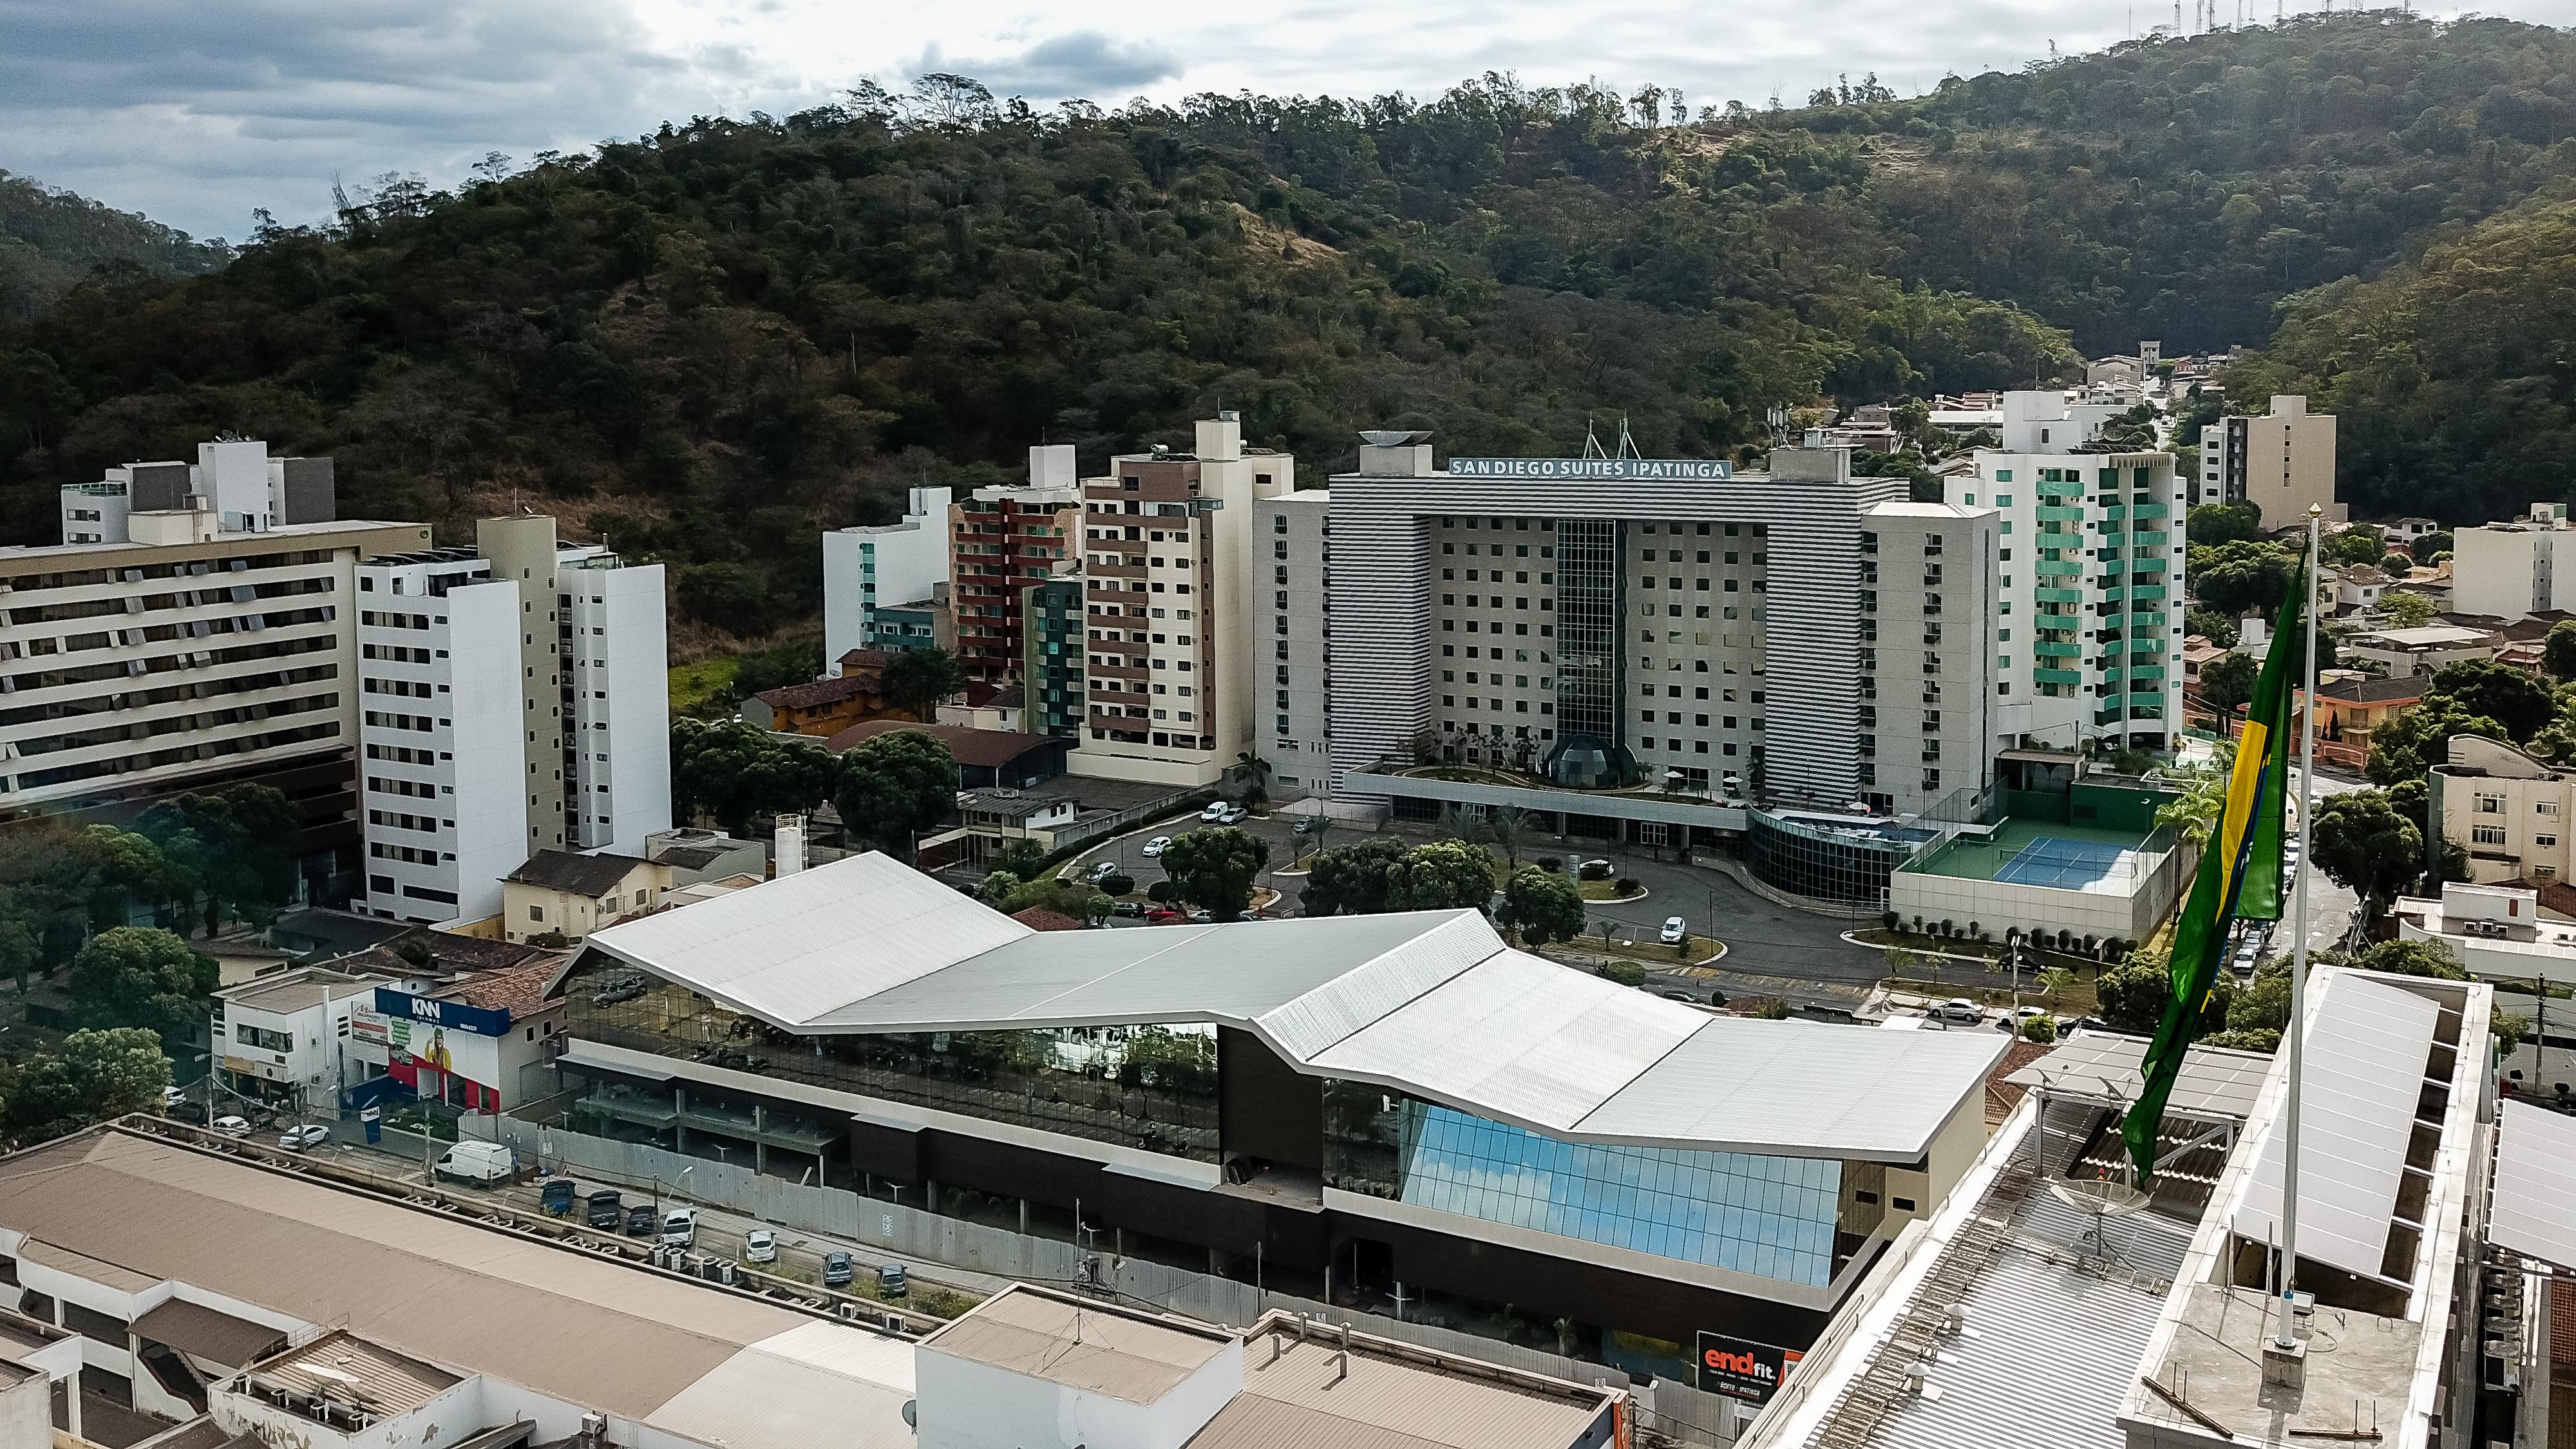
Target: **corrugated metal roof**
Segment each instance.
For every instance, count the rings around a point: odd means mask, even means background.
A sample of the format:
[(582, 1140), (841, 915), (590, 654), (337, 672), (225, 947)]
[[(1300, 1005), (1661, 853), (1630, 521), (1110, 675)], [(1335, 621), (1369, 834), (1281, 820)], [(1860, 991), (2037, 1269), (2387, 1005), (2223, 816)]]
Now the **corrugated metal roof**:
[(1244, 1385), (1241, 1393), (1188, 1443), (1188, 1449), (1560, 1449), (1583, 1440), (1586, 1429), (1606, 1411), (1606, 1395), (1527, 1390), (1491, 1377), (1468, 1377), (1378, 1352), (1358, 1335), (1344, 1376), (1337, 1365), (1339, 1345), (1328, 1337), (1279, 1336), (1279, 1356), (1273, 1360), (1271, 1336), (1255, 1337), (1244, 1348)]
[(900, 1427), (901, 1407), (913, 1397), (913, 1345), (904, 1341), (850, 1332), (830, 1323), (810, 1322), (740, 1351), (678, 1393), (644, 1422), (655, 1428), (731, 1449), (813, 1449), (819, 1438), (871, 1443), (865, 1432), (853, 1433), (853, 1410), (860, 1409), (878, 1424)]
[(921, 1352), (936, 1352), (1063, 1386), (1139, 1404), (1154, 1404), (1233, 1345), (1232, 1336), (1212, 1328), (1074, 1300), (1015, 1284), (919, 1342)]
[(711, 997), (782, 1026), (797, 1025), (852, 1002), (1033, 934), (1026, 927), (879, 853), (870, 852), (774, 879), (752, 889), (616, 925), (589, 937), (589, 944), (627, 962), (688, 982)]
[(2576, 1273), (2576, 1119), (2511, 1098), (2499, 1103), (2499, 1121), (2490, 1234), (2496, 1244)]
[(1887, 1032), (1864, 1026), (1709, 1015), (1699, 1030), (1575, 1125), (1581, 1135), (1682, 1146), (1712, 1146), (1793, 1156), (1841, 1156), (1907, 1161), (1921, 1154), (1941, 1127), (1982, 1082), (2009, 1042), (1998, 1032)]
[[(2075, 1096), (2107, 1106), (2120, 1106), (2135, 1100), (2143, 1085), (2141, 1066), (2148, 1041), (2145, 1037), (2086, 1030), (2060, 1045), (2038, 1061), (2011, 1073), (2003, 1080), (2027, 1088), (2046, 1086), (2059, 1095)], [(2274, 1063), (2272, 1054), (2197, 1046), (2189, 1048), (2166, 1107), (2166, 1116), (2224, 1116), (2241, 1122), (2250, 1116), (2263, 1081)]]
[(289, 1339), (288, 1332), (175, 1297), (141, 1315), (132, 1325), (135, 1335), (233, 1369), (244, 1366)]
[[(128, 1293), (139, 1292), (156, 1285), (161, 1279), (149, 1274), (135, 1271), (119, 1263), (100, 1259), (49, 1241), (31, 1237), (21, 1245), (19, 1255), (22, 1260), (53, 1268)], [(1, 1218), (0, 1223), (15, 1227), (22, 1224)]]
[(392, 1417), (420, 1407), (463, 1379), (436, 1366), (337, 1329), (252, 1368), (249, 1377), (254, 1385), (273, 1387), (303, 1399), (321, 1399), (362, 1410), (377, 1417)]
[[(309, 1323), (333, 1323), (401, 1353), (457, 1368), (483, 1369), (529, 1388), (626, 1417), (643, 1419), (744, 1349), (816, 1321), (804, 1314), (494, 1229), (156, 1140), (108, 1130), (0, 1160), (0, 1224), (69, 1244), (139, 1286), (175, 1279)], [(833, 1331), (875, 1337), (861, 1326), (823, 1325)], [(872, 1411), (873, 1399), (855, 1398), (851, 1412)]]

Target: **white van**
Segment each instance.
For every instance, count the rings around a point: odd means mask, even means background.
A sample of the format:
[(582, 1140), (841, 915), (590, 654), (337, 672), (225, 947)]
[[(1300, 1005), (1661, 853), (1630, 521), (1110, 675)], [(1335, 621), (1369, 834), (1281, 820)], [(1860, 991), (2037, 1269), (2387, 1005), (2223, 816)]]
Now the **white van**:
[(514, 1162), (512, 1150), (504, 1144), (481, 1141), (459, 1141), (434, 1163), (434, 1170), (440, 1175), (464, 1181), (486, 1184), (507, 1180), (513, 1173)]
[(696, 1215), (693, 1207), (680, 1206), (668, 1209), (663, 1219), (660, 1241), (665, 1247), (694, 1247)]

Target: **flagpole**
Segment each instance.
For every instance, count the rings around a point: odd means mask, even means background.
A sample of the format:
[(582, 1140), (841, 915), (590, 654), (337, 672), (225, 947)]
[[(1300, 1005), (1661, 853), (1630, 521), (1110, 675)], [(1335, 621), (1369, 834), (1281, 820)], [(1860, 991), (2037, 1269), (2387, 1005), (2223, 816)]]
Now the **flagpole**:
[(2302, 700), (2300, 788), (2297, 830), (2299, 869), (2295, 888), (2294, 949), (2289, 1010), (2285, 1033), (2288, 1077), (2285, 1115), (2279, 1280), (2282, 1299), (2275, 1342), (2286, 1349), (2295, 1343), (2291, 1297), (2295, 1289), (2304, 1021), (2309, 930), (2309, 848), (2313, 798), (2316, 676), (2316, 584), (2320, 550), (2322, 506), (2311, 504), (2308, 521), (2308, 546), (2300, 599), (2305, 621), (2305, 664), (2299, 692)]

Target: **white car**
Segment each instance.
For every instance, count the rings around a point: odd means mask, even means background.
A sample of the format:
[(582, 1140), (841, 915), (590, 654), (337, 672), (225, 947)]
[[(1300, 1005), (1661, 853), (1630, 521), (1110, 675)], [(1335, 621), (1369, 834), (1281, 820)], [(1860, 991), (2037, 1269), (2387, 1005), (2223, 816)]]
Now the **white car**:
[(1973, 1001), (1963, 998), (1952, 998), (1935, 1009), (1937, 1014), (1950, 1020), (1969, 1022), (1977, 1022), (1983, 1019), (1983, 1010)]
[(764, 1264), (775, 1263), (777, 1256), (776, 1237), (772, 1230), (765, 1228), (752, 1228), (745, 1233), (743, 1259), (747, 1263)]
[(320, 1124), (306, 1124), (289, 1128), (280, 1135), (276, 1145), (283, 1151), (300, 1152), (326, 1142), (329, 1137), (328, 1128)]
[(1141, 854), (1148, 859), (1159, 858), (1172, 843), (1171, 836), (1157, 836), (1147, 841), (1141, 849)]
[(1222, 822), (1232, 807), (1222, 800), (1209, 803), (1203, 810), (1199, 818), (1202, 822), (1215, 823)]
[(162, 1098), (165, 1111), (189, 1100), (186, 1088), (175, 1086), (165, 1086), (162, 1090)]
[(1688, 932), (1683, 918), (1675, 916), (1666, 919), (1662, 926), (1659, 938), (1662, 944), (1670, 946), (1679, 946), (1687, 940)]
[(248, 1120), (238, 1115), (226, 1114), (215, 1118), (211, 1125), (213, 1131), (221, 1135), (244, 1138), (250, 1135), (252, 1128)]

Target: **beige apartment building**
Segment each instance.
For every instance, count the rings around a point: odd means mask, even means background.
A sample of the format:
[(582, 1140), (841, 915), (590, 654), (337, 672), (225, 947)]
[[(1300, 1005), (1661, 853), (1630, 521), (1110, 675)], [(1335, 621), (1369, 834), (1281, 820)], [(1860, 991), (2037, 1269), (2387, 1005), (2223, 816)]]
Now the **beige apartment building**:
[(2227, 416), (2203, 427), (2200, 446), (2201, 478), (2196, 503), (2255, 502), (2261, 509), (2261, 529), (2272, 531), (2305, 525), (2310, 505), (2321, 505), (2328, 522), (2347, 522), (2349, 509), (2335, 500), (2336, 456), (2336, 416), (2308, 412), (2304, 395), (2274, 395), (2267, 416)]
[(1257, 581), (1252, 561), (1255, 504), (1294, 489), (1294, 457), (1243, 445), (1238, 416), (1229, 412), (1197, 423), (1194, 453), (1163, 452), (1114, 457), (1108, 474), (1082, 483), (1086, 705), (1084, 727), (1068, 766), (1076, 774), (1192, 787), (1215, 783), (1252, 744), (1252, 648), (1248, 631)]
[(2546, 765), (2508, 744), (2478, 736), (2456, 735), (2448, 743), (2447, 760), (2429, 771), (2430, 809), (2439, 824), (2442, 841), (2466, 848), (2473, 883), (2525, 880), (2535, 885), (2572, 879), (2567, 827), (2572, 809), (2576, 809), (2576, 771)]

